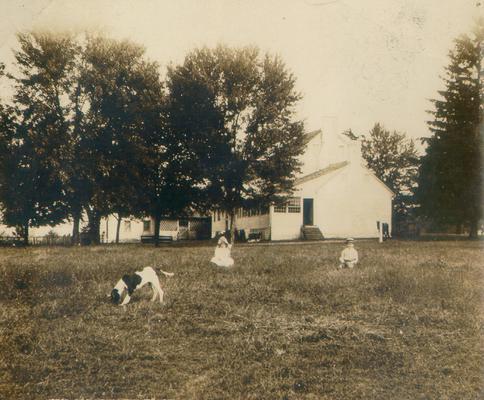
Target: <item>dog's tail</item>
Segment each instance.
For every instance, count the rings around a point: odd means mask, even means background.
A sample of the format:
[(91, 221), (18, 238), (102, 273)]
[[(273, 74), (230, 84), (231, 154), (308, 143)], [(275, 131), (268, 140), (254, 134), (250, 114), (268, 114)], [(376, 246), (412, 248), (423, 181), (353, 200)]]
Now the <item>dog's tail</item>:
[(174, 273), (167, 272), (162, 270), (159, 268), (157, 268), (158, 271), (168, 277), (170, 277), (174, 276)]

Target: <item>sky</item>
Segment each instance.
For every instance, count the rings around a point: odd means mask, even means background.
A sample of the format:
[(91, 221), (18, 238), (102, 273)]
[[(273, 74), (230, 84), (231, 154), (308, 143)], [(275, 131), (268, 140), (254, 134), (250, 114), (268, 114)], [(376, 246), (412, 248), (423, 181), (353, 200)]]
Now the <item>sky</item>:
[(231, 46), (257, 45), (263, 52), (279, 55), (297, 79), (296, 88), (303, 96), (298, 106), (298, 118), (304, 120), (308, 131), (321, 128), (339, 132), (350, 129), (357, 134), (366, 134), (377, 121), (390, 130), (396, 130), (416, 139), (430, 135), (426, 123), (430, 117), (426, 111), (432, 108), (430, 101), (444, 85), (441, 77), (448, 62), (448, 53), (456, 36), (470, 32), (477, 17), (483, 14), (483, 1), (477, 0), (200, 0), (79, 0), (0, 0), (0, 62), (11, 64), (17, 43), (15, 34), (20, 31), (42, 29), (81, 32), (86, 30), (100, 32), (114, 38), (128, 39), (145, 46), (148, 58), (159, 63), (164, 74), (167, 65), (181, 63), (189, 50), (204, 46), (213, 47), (221, 43)]

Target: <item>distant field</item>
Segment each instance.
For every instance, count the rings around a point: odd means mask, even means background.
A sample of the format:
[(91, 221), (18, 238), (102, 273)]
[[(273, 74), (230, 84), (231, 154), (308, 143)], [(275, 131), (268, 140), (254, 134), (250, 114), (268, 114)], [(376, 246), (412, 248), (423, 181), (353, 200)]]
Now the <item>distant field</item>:
[[(362, 261), (356, 270), (336, 270), (337, 258), (342, 247), (339, 243), (236, 246), (233, 253), (237, 265), (229, 271), (213, 268), (208, 262), (214, 249), (210, 246), (167, 247), (123, 246), (116, 247), (0, 249), (0, 399), (84, 398), (90, 399), (476, 399), (483, 395), (483, 253), (478, 242), (386, 242), (381, 245), (368, 241), (355, 243)], [(127, 307), (111, 306), (107, 297), (116, 281), (125, 273), (153, 263), (177, 274), (172, 278), (162, 278), (166, 304), (150, 303), (150, 289), (137, 292)]]

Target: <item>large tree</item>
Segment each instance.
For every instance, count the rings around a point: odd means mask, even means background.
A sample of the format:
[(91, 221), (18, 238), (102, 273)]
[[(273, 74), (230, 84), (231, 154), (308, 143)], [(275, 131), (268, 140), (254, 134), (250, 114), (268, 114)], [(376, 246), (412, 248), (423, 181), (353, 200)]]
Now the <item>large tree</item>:
[(169, 111), (169, 129), (177, 137), (179, 149), (186, 160), (196, 160), (197, 168), (191, 178), (199, 178), (208, 208), (224, 210), (230, 217), (231, 239), (234, 235), (236, 210), (242, 207), (252, 207), (270, 203), (290, 193), (299, 167), (298, 157), (303, 150), (303, 123), (295, 119), (295, 107), (300, 97), (295, 88), (295, 79), (279, 58), (266, 55), (261, 57), (259, 50), (251, 47), (235, 48), (220, 46), (214, 49), (203, 48), (193, 51), (187, 55), (182, 65), (169, 69), (167, 84), (170, 98)]
[(79, 131), (79, 152), (83, 162), (84, 189), (90, 196), (85, 208), (89, 219), (89, 231), (94, 242), (99, 242), (99, 221), (102, 216), (115, 212), (119, 218), (142, 212), (142, 200), (146, 182), (146, 163), (152, 162), (153, 150), (157, 148), (161, 124), (162, 85), (159, 78), (158, 65), (145, 60), (143, 48), (128, 41), (117, 41), (101, 37), (89, 37), (83, 52), (80, 82), (81, 97), (85, 102), (80, 111), (82, 115)]
[(142, 199), (144, 213), (154, 218), (154, 243), (156, 247), (159, 243), (160, 225), (162, 217), (178, 218), (187, 215), (200, 208), (201, 192), (200, 187), (202, 176), (197, 160), (190, 148), (183, 131), (171, 129), (170, 117), (179, 111), (167, 95), (161, 103), (161, 113), (156, 126), (157, 135), (153, 135), (150, 146), (148, 146), (143, 166), (144, 185)]
[(30, 224), (55, 223), (68, 216), (74, 220), (73, 237), (76, 243), (79, 230), (79, 221), (84, 210), (88, 214), (91, 242), (99, 242), (99, 223), (102, 216), (115, 212), (119, 218), (141, 213), (143, 191), (146, 184), (145, 164), (152, 164), (160, 134), (161, 102), (161, 85), (157, 65), (145, 60), (143, 48), (126, 41), (117, 41), (98, 36), (74, 37), (69, 35), (35, 32), (18, 35), (20, 49), (15, 53), (17, 76), (13, 77), (15, 84), (15, 109), (3, 108), (2, 163), (2, 199), (7, 223), (26, 227), (26, 220)]
[(467, 224), (471, 238), (476, 236), (481, 215), (482, 197), (482, 169), (481, 156), (483, 152), (482, 124), (483, 118), (482, 43), (484, 36), (484, 24), (481, 20), (471, 36), (464, 35), (458, 38), (449, 54), (450, 62), (446, 69), (446, 74), (444, 78), (445, 89), (439, 92), (440, 97), (432, 101), (435, 108), (431, 113), (434, 119), (428, 122), (432, 136), (424, 141), (427, 145), (425, 156), (422, 160), (419, 177), (418, 197), (422, 214), (435, 222), (450, 224)]
[(397, 228), (399, 224), (412, 215), (415, 207), (414, 191), (416, 186), (419, 161), (419, 157), (413, 140), (407, 138), (404, 133), (400, 133), (395, 131), (391, 132), (377, 122), (367, 135), (363, 135), (361, 139), (362, 147), (362, 155), (368, 166), (375, 174), (382, 181), (395, 193), (395, 197), (393, 201), (393, 227)]
[(14, 80), (14, 108), (3, 107), (3, 120), (10, 122), (2, 127), (3, 154), (0, 155), (1, 171), (0, 196), (3, 205), (4, 219), (8, 225), (16, 226), (27, 244), (29, 227), (47, 224), (54, 225), (60, 222), (68, 214), (65, 200), (63, 167), (66, 160), (67, 141), (66, 141), (68, 126), (65, 122), (65, 117), (68, 112), (64, 99), (67, 95), (70, 84), (70, 75), (76, 50), (71, 38), (39, 33), (18, 34), (20, 49), (15, 52), (17, 74), (9, 77)]

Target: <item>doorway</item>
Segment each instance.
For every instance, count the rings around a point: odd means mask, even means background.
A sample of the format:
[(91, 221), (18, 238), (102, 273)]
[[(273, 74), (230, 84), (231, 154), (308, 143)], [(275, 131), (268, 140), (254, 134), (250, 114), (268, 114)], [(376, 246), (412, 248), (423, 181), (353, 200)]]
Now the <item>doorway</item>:
[(303, 225), (312, 225), (314, 224), (313, 217), (313, 211), (314, 207), (313, 200), (312, 198), (307, 198), (303, 199)]

